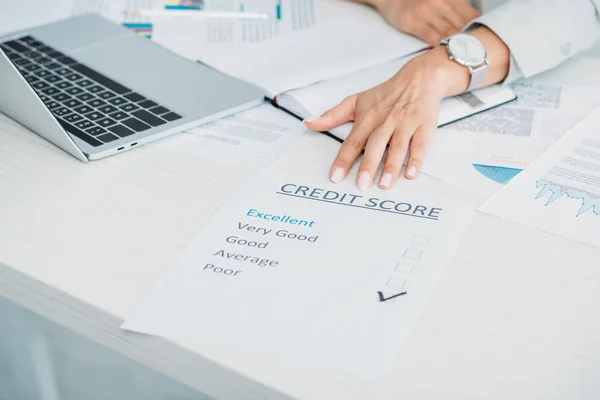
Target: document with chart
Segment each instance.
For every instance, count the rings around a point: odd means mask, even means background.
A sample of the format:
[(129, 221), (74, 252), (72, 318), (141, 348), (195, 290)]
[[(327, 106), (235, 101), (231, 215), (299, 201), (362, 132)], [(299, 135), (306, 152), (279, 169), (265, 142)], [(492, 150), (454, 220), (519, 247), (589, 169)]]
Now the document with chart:
[[(486, 199), (495, 194), (504, 184), (529, 165), (600, 104), (600, 91), (597, 87), (559, 83), (545, 77), (535, 77), (513, 83), (509, 86), (517, 94), (517, 100), (458, 121), (439, 129), (428, 149), (428, 155), (423, 166), (423, 172)], [(448, 162), (448, 154), (452, 154), (452, 162)], [(585, 69), (597, 66), (593, 64)]]
[(124, 329), (164, 337), (186, 346), (219, 344), (244, 352), (329, 369), (379, 376), (393, 368), (398, 351), (424, 308), (437, 280), (470, 219), (472, 208), (435, 193), (429, 193), (406, 181), (398, 185), (398, 189), (386, 192), (378, 189), (360, 192), (352, 181), (336, 185), (327, 180), (327, 166), (318, 166), (321, 174), (308, 173), (314, 165), (289, 174), (272, 167), (247, 182), (232, 199), (218, 211), (181, 258), (134, 314), (124, 324)]
[(228, 1), (203, 1), (202, 9), (209, 12), (238, 12), (261, 13), (268, 17), (264, 19), (226, 18), (190, 18), (162, 19), (155, 25), (154, 39), (160, 44), (183, 56), (195, 59), (209, 48), (218, 46), (222, 49), (240, 44), (251, 44), (266, 41), (294, 32), (312, 28), (324, 20), (322, 1), (316, 2), (312, 0), (232, 0)]
[(600, 247), (600, 108), (597, 108), (550, 149), (528, 169), (524, 171), (480, 208), (481, 211), (578, 241)]
[(448, 129), (472, 132), (473, 139), (478, 139), (477, 149), (472, 156), (473, 164), (481, 164), (512, 168), (524, 168), (529, 165), (580, 121), (600, 104), (600, 91), (597, 87), (589, 86), (560, 84), (535, 78), (516, 82), (510, 85), (517, 95), (517, 101), (505, 105), (451, 124)]

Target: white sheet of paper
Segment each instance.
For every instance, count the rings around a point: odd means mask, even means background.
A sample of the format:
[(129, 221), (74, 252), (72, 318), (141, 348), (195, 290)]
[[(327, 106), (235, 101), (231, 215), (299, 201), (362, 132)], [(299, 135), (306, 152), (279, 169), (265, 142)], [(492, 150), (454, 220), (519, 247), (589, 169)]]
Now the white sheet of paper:
[(156, 142), (154, 146), (193, 156), (247, 166), (269, 166), (279, 154), (303, 134), (308, 129), (298, 119), (274, 107), (270, 104), (266, 103), (252, 109), (191, 129), (167, 139)]
[(439, 129), (429, 145), (424, 163), (422, 167), (422, 172), (429, 175), (463, 189), (469, 193), (478, 196), (483, 201), (492, 195), (500, 189), (502, 185), (489, 179), (481, 174), (474, 168), (471, 160), (478, 147), (478, 142), (472, 140), (470, 132), (454, 131), (443, 129)]
[[(537, 141), (532, 141), (528, 138), (488, 134), (483, 134), (478, 138), (470, 137), (466, 139), (472, 141), (472, 149), (471, 153), (467, 159), (470, 163), (508, 168), (515, 168), (522, 169), (528, 166), (547, 149), (539, 145)], [(444, 133), (453, 136), (455, 131), (449, 130)], [(467, 135), (472, 135), (472, 132), (468, 132)]]
[[(313, 171), (327, 171), (328, 165), (312, 165), (290, 172), (282, 172), (276, 164), (248, 181), (215, 215), (181, 258), (134, 314), (123, 325), (124, 329), (165, 337), (184, 345), (208, 345), (217, 343), (243, 351), (316, 367), (379, 377), (390, 370), (396, 361), (396, 354), (425, 305), (441, 272), (470, 219), (471, 208), (441, 195), (418, 188), (417, 183), (404, 182), (391, 191), (385, 192), (375, 188), (360, 193), (351, 181), (335, 185), (328, 180), (326, 174)], [(385, 299), (400, 293), (406, 294), (381, 302), (379, 291)]]
[(552, 147), (530, 167), (520, 174), (480, 208), (481, 211), (518, 223), (529, 226), (592, 245), (600, 247), (600, 107), (594, 111)]
[(316, 26), (315, 28), (298, 31), (270, 40), (258, 43), (240, 45), (235, 47), (208, 49), (197, 56), (200, 61), (226, 73), (252, 83), (264, 89), (270, 97), (294, 89), (307, 86), (316, 82), (334, 78), (389, 61), (428, 47), (424, 42), (394, 30), (382, 20), (375, 24), (367, 24), (348, 18), (341, 18)]

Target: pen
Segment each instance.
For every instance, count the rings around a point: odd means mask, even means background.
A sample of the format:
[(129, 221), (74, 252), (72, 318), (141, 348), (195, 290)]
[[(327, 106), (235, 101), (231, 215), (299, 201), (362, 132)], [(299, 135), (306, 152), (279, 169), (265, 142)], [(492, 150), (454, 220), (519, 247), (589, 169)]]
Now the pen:
[(264, 13), (254, 12), (229, 12), (225, 11), (183, 10), (165, 10), (143, 9), (138, 9), (134, 10), (128, 10), (124, 12), (129, 15), (136, 16), (148, 16), (176, 18), (179, 17), (202, 18), (224, 18), (247, 19), (268, 19), (269, 15)]

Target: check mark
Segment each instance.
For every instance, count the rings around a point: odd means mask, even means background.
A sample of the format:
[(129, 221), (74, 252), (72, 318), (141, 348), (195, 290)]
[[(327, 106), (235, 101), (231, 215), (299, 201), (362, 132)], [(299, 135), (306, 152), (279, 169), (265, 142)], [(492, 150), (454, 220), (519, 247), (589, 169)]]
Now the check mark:
[(384, 302), (391, 299), (407, 294), (407, 292), (403, 292), (393, 295), (389, 297), (385, 298), (382, 292), (380, 291), (378, 292), (379, 298), (379, 302)]

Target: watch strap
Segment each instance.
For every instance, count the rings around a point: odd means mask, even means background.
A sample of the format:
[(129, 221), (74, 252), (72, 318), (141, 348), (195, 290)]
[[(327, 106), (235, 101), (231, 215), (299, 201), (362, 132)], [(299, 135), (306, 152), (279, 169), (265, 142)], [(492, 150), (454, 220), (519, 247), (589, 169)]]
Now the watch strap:
[(470, 68), (470, 73), (471, 77), (469, 86), (467, 92), (483, 87), (482, 86), (486, 76), (488, 65), (487, 61), (483, 64), (474, 68)]

